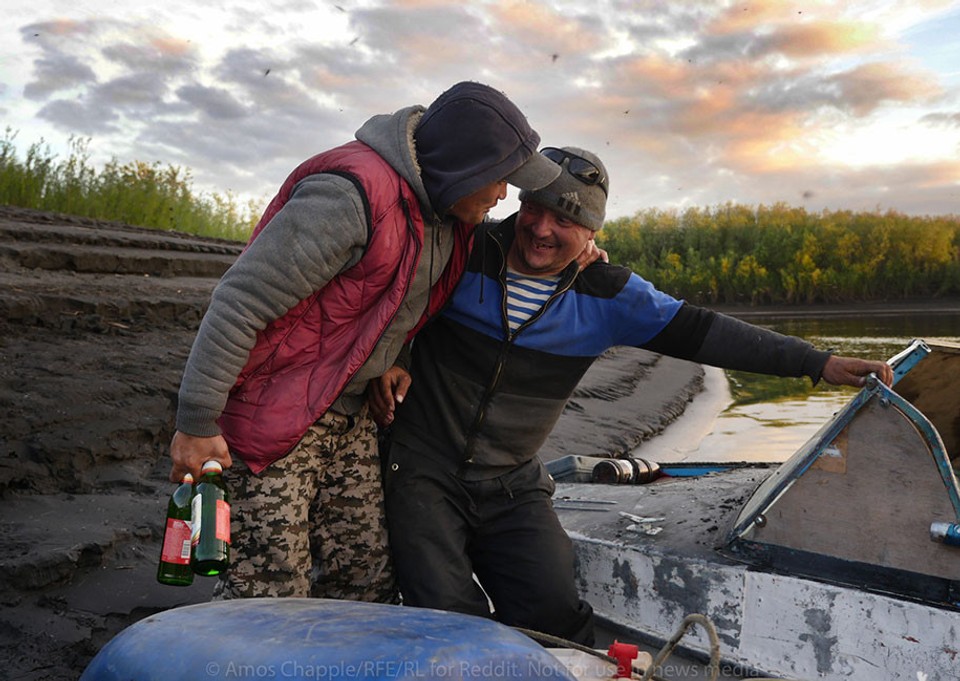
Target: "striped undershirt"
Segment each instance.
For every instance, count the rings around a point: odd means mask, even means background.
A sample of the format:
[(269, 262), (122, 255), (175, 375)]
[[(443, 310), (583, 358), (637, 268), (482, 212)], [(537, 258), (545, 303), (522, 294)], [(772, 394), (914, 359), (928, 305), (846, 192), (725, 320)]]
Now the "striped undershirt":
[(528, 276), (508, 269), (506, 277), (508, 323), (511, 333), (515, 332), (520, 326), (540, 310), (556, 289), (560, 279), (560, 275), (537, 277)]

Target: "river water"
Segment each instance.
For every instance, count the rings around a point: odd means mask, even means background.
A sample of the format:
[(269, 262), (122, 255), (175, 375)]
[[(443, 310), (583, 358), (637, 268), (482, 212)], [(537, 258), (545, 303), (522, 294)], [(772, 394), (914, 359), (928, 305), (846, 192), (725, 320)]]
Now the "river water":
[[(707, 368), (704, 392), (693, 400), (683, 415), (661, 435), (638, 447), (634, 455), (660, 462), (679, 462), (783, 461), (788, 458), (857, 393), (857, 389), (820, 384), (812, 388), (809, 379), (787, 379)], [(870, 308), (857, 311), (827, 309), (769, 313), (755, 311), (730, 313), (747, 321), (783, 333), (802, 337), (822, 349), (832, 349), (838, 354), (875, 359), (888, 359), (903, 349), (914, 339), (960, 343), (960, 304), (934, 305), (920, 307)]]

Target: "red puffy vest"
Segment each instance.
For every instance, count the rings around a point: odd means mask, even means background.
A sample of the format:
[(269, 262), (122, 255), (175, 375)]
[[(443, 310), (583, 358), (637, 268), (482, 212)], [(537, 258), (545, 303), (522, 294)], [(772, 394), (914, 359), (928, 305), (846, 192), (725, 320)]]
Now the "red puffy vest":
[[(367, 247), (359, 262), (340, 274), (260, 332), (247, 363), (240, 374), (218, 422), (230, 447), (256, 474), (294, 448), (306, 431), (329, 407), (368, 357), (400, 306), (418, 263), (423, 245), (424, 227), (418, 198), (406, 181), (375, 151), (358, 140), (311, 157), (292, 172), (269, 205), (250, 239), (254, 240), (287, 201), (298, 181), (319, 172), (333, 172), (353, 178), (363, 188), (369, 207), (370, 229)], [(430, 306), (417, 326), (443, 306), (464, 270), (474, 228), (459, 222), (454, 230), (454, 253), (430, 295)]]

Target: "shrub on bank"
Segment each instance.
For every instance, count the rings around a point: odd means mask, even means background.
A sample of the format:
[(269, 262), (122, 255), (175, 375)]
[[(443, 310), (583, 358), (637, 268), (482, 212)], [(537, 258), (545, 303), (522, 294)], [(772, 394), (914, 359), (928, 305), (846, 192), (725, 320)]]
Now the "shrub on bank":
[[(612, 262), (624, 264), (676, 297), (703, 304), (815, 304), (960, 296), (960, 216), (908, 216), (894, 211), (878, 212), (826, 211), (815, 213), (781, 203), (755, 207), (728, 203), (720, 206), (679, 211), (649, 209), (609, 222), (598, 235), (597, 242), (608, 251)], [(242, 207), (231, 194), (198, 195), (193, 191), (190, 173), (178, 167), (135, 161), (121, 165), (115, 158), (98, 171), (90, 165), (86, 140), (71, 137), (69, 158), (60, 161), (41, 143), (31, 145), (22, 161), (16, 156), (11, 129), (0, 142), (0, 203), (246, 242), (263, 209), (252, 202)]]
[(609, 252), (612, 262), (623, 263), (670, 294), (701, 304), (813, 304), (960, 296), (960, 216), (908, 216), (895, 211), (879, 212), (825, 211), (814, 213), (784, 204), (753, 207), (730, 203), (712, 208), (691, 208), (681, 213), (651, 209), (608, 223), (598, 235), (598, 244)]
[(136, 225), (246, 242), (262, 210), (253, 201), (242, 207), (232, 194), (201, 195), (194, 192), (190, 173), (172, 165), (164, 167), (158, 162), (151, 164), (138, 161), (122, 164), (114, 158), (98, 171), (90, 165), (86, 139), (70, 138), (71, 155), (66, 160), (58, 160), (42, 142), (30, 146), (23, 161), (18, 158), (13, 143), (15, 136), (8, 127), (4, 139), (0, 140), (0, 204), (60, 212), (97, 219), (114, 220)]

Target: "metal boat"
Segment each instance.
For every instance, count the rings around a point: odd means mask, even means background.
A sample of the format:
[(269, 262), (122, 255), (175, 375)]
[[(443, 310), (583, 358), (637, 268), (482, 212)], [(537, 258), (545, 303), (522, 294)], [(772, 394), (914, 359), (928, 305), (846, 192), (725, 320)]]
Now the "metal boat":
[[(865, 386), (787, 461), (781, 464), (656, 465), (646, 461), (619, 463), (627, 484), (598, 484), (592, 479), (610, 479), (610, 465), (602, 459), (568, 456), (546, 464), (557, 482), (555, 507), (577, 550), (579, 588), (604, 622), (629, 637), (656, 645), (667, 639), (687, 613), (704, 614), (717, 628), (725, 671), (734, 676), (755, 674), (797, 679), (905, 679), (954, 681), (960, 677), (960, 486), (960, 345), (917, 341), (889, 360), (895, 376), (892, 388), (871, 377)], [(693, 631), (684, 642), (687, 654), (705, 655), (710, 644), (705, 633)], [(648, 484), (635, 484), (633, 478), (653, 479)]]

